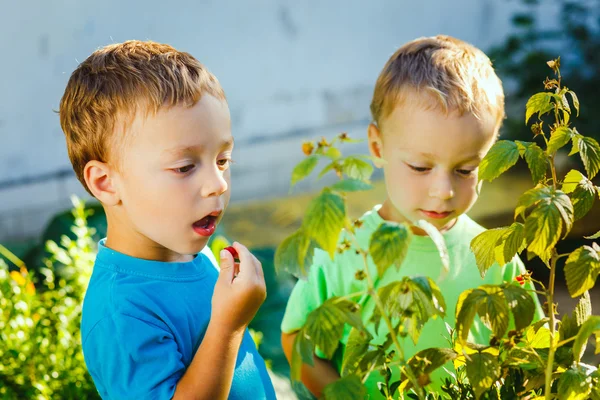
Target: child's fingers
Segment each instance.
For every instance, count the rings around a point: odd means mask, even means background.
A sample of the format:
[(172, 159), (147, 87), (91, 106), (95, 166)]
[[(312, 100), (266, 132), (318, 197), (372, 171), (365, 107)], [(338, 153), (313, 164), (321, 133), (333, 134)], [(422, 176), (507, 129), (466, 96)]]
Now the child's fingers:
[(229, 252), (225, 250), (221, 250), (220, 255), (220, 269), (219, 278), (225, 279), (230, 283), (233, 279), (236, 272), (235, 263), (233, 257)]
[(247, 249), (247, 247), (235, 241), (232, 246), (236, 249), (240, 261), (239, 265), (240, 265), (238, 276), (243, 277), (248, 277), (253, 275), (251, 274), (255, 274), (260, 277), (262, 273), (262, 268), (259, 266), (261, 265), (257, 258)]

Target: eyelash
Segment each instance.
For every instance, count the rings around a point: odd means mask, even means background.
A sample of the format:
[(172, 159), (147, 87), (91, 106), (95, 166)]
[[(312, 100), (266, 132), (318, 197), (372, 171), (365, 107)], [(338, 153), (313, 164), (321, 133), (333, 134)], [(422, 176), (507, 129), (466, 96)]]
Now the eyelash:
[[(183, 167), (175, 168), (172, 170), (178, 174), (179, 174), (183, 175), (192, 171), (195, 167), (194, 163)], [(217, 165), (221, 168), (225, 167), (226, 170), (235, 161), (229, 158), (225, 158), (223, 159), (217, 160)]]
[[(414, 171), (420, 173), (424, 173), (430, 170), (432, 169), (430, 168), (422, 167), (418, 167), (408, 164), (407, 165)], [(460, 169), (456, 170), (459, 174), (466, 177), (466, 176), (470, 176), (474, 171), (474, 170), (473, 170)]]

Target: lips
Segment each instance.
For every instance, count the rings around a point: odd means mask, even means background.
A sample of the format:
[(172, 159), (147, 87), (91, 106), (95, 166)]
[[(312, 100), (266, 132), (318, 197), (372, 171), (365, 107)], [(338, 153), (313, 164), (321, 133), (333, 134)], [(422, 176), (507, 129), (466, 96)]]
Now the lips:
[(446, 218), (452, 214), (452, 211), (445, 211), (441, 212), (426, 210), (420, 210), (420, 212), (429, 218), (436, 219), (442, 219)]
[(220, 210), (216, 210), (199, 220), (195, 222), (192, 226), (194, 231), (198, 234), (206, 237), (210, 236), (214, 233), (216, 229), (217, 221), (222, 211)]

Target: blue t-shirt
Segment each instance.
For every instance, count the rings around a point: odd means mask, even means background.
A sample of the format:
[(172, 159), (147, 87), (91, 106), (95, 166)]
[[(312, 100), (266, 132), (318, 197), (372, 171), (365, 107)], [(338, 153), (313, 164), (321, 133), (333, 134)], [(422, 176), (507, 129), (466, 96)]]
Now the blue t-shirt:
[[(218, 272), (209, 259), (201, 253), (190, 262), (162, 262), (139, 259), (112, 250), (104, 246), (104, 240), (101, 240), (93, 272), (83, 304), (81, 330), (84, 357), (89, 371), (102, 398), (109, 399), (172, 399), (177, 384), (184, 374), (204, 337), (211, 315), (211, 301)], [(251, 337), (246, 329), (237, 358), (229, 399), (275, 399), (275, 393), (263, 359), (259, 354)]]

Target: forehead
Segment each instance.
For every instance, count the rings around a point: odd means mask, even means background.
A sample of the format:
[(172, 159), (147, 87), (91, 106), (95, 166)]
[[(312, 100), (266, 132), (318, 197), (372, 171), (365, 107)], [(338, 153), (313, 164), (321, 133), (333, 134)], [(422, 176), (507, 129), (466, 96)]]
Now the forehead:
[(155, 113), (138, 112), (133, 120), (127, 133), (129, 145), (135, 147), (143, 147), (149, 150), (169, 151), (173, 149), (200, 146), (205, 148), (228, 139), (231, 135), (231, 124), (229, 110), (226, 102), (205, 93), (196, 104), (190, 107), (179, 105), (160, 109)]
[(498, 127), (494, 117), (490, 115), (480, 119), (469, 113), (460, 115), (456, 112), (445, 113), (437, 109), (425, 107), (418, 103), (397, 105), (389, 115), (381, 120), (380, 128), (386, 149), (419, 154), (432, 158), (456, 162), (463, 159), (475, 156), (482, 158), (496, 139)]

